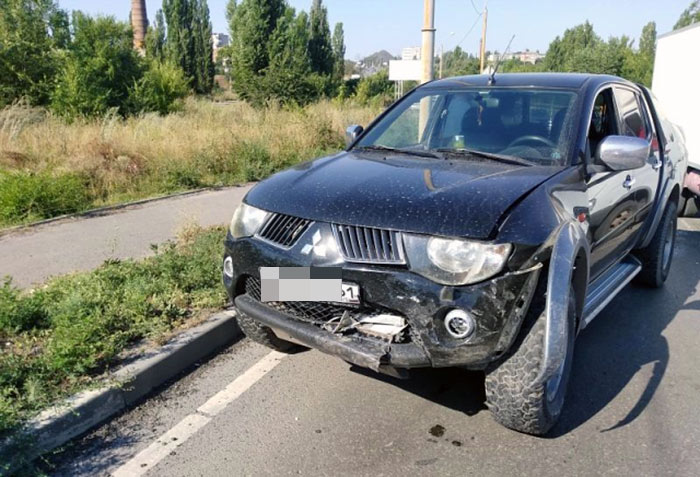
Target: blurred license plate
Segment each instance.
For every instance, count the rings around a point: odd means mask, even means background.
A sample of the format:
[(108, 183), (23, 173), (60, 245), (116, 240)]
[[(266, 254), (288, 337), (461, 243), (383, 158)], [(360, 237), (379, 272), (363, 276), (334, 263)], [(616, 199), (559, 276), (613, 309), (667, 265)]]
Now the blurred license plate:
[(341, 286), (341, 302), (351, 304), (360, 304), (360, 289), (359, 285), (346, 282), (343, 282)]
[(261, 285), (261, 302), (284, 302), (288, 301), (341, 303), (350, 304), (360, 304), (360, 287), (356, 284), (342, 281), (342, 269), (338, 267), (260, 267)]

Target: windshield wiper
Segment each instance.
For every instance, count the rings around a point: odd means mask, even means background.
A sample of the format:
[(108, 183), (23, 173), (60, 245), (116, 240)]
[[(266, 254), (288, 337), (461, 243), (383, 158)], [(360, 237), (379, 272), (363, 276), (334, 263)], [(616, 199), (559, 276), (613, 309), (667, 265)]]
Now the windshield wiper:
[(435, 158), (441, 159), (443, 157), (441, 155), (435, 152), (426, 151), (426, 150), (413, 149), (397, 148), (380, 145), (370, 145), (357, 147), (354, 149), (360, 150), (373, 151), (388, 152), (400, 154), (415, 155), (415, 156)]
[(470, 149), (464, 149), (440, 148), (435, 151), (442, 153), (462, 155), (469, 155), (493, 160), (501, 162), (525, 166), (533, 166), (537, 164), (534, 162), (514, 156), (491, 153)]

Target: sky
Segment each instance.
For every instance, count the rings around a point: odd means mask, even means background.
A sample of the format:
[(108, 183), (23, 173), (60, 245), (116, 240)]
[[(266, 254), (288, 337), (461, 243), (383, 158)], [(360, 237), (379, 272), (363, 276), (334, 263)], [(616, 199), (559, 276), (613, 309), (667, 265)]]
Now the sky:
[[(604, 38), (625, 34), (632, 38), (638, 38), (644, 25), (650, 21), (656, 21), (658, 34), (669, 32), (684, 9), (690, 4), (691, 0), (591, 0), (584, 1), (559, 0), (488, 0), (487, 50), (503, 51), (514, 34), (511, 52), (527, 49), (545, 52), (551, 40), (568, 28), (588, 20), (592, 23), (596, 32)], [(403, 47), (420, 46), (423, 9), (423, 0), (325, 0), (332, 29), (335, 22), (343, 22), (347, 49), (346, 58), (356, 60), (383, 49), (397, 56)], [(435, 0), (436, 48), (448, 51), (459, 45), (467, 51), (477, 54), (482, 26), (477, 13), (483, 10), (484, 0)], [(61, 7), (70, 10), (82, 10), (88, 13), (112, 15), (120, 19), (127, 20), (131, 1), (57, 0)], [(225, 6), (228, 0), (208, 0), (214, 31), (226, 33)], [(152, 20), (162, 4), (162, 0), (147, 0), (148, 17)], [(297, 10), (308, 10), (312, 0), (287, 0)]]

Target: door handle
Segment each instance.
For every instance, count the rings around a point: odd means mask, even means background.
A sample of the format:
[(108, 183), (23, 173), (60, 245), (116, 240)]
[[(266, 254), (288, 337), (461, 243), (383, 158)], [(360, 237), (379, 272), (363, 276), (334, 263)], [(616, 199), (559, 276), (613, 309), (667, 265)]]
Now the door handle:
[(633, 187), (636, 182), (636, 180), (635, 178), (628, 175), (623, 183), (623, 187), (628, 190), (629, 190)]
[(653, 171), (654, 170), (658, 170), (662, 167), (663, 163), (659, 158), (656, 158), (652, 164)]

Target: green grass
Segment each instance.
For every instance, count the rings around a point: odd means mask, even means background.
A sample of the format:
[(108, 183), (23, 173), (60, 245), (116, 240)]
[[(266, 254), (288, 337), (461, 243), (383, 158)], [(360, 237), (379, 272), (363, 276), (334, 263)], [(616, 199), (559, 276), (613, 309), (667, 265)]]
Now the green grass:
[(0, 110), (0, 228), (82, 211), (92, 208), (199, 188), (233, 185), (262, 179), (273, 173), (303, 161), (335, 152), (343, 148), (345, 127), (352, 123), (367, 124), (379, 110), (347, 103), (323, 102), (297, 109), (284, 109), (273, 106), (257, 110), (244, 103), (218, 104), (204, 99), (188, 99), (182, 111), (164, 116), (148, 115), (124, 119), (109, 114), (102, 118), (69, 122), (37, 109), (16, 105)]
[(154, 256), (141, 261), (108, 261), (96, 270), (53, 279), (41, 288), (31, 291), (21, 291), (13, 286), (8, 278), (0, 286), (0, 437), (17, 428), (24, 421), (59, 399), (95, 383), (98, 376), (117, 360), (119, 354), (135, 342), (145, 339), (158, 343), (172, 335), (173, 331), (193, 323), (207, 311), (223, 308), (227, 299), (221, 282), (220, 266), (225, 228), (207, 229), (191, 229), (182, 233), (179, 239), (158, 247)]

